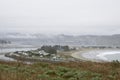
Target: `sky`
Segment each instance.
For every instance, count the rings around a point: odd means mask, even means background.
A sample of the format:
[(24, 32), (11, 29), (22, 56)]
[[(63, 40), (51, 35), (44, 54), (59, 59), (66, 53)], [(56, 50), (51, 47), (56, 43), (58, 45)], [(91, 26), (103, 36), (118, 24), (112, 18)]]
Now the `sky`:
[(82, 35), (87, 34), (107, 35), (116, 34), (120, 34), (120, 0), (0, 0), (0, 32), (18, 32), (35, 33), (39, 33), (58, 34), (73, 34), (78, 35), (78, 34)]

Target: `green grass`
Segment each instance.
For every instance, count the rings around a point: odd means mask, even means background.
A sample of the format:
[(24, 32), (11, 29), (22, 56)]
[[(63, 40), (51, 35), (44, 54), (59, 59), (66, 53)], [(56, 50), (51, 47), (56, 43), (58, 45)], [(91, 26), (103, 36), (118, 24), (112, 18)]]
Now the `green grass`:
[(0, 62), (0, 80), (120, 80), (120, 69), (119, 64), (118, 62), (106, 63), (102, 63), (86, 62), (77, 62), (61, 63), (48, 63), (42, 62), (33, 64), (29, 64), (29, 65), (17, 62)]

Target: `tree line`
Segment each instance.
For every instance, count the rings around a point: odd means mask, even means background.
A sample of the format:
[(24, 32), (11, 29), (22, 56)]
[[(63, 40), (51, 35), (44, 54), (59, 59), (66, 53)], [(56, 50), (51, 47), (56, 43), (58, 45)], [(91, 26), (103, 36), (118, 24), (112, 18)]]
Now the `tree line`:
[(67, 46), (55, 45), (54, 46), (48, 45), (44, 45), (38, 50), (43, 50), (48, 53), (55, 54), (56, 54), (58, 50), (61, 51), (69, 51), (70, 50), (69, 46), (65, 45)]

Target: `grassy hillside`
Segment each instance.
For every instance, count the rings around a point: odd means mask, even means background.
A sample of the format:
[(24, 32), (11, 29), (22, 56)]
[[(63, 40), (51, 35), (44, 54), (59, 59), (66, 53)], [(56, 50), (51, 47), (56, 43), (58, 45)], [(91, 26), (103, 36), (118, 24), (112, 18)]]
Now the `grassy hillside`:
[(87, 62), (77, 62), (61, 63), (49, 63), (43, 62), (32, 64), (26, 64), (19, 62), (2, 62), (1, 60), (0, 65), (0, 80), (120, 80), (120, 63), (117, 61), (115, 61), (111, 63), (103, 63)]

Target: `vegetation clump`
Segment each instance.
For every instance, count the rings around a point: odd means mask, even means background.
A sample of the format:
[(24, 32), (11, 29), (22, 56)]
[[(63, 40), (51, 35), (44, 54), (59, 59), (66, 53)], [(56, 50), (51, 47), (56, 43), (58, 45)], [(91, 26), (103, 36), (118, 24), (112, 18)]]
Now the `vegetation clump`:
[[(87, 62), (69, 62), (55, 63), (51, 63), (43, 62), (31, 64), (25, 64), (21, 62), (4, 62), (0, 61), (0, 80), (120, 80), (120, 67), (116, 67), (115, 69), (115, 66), (113, 70), (113, 67), (110, 65), (113, 63), (103, 63)], [(101, 71), (97, 71), (98, 66), (100, 67), (98, 68), (102, 68), (106, 67), (105, 72)], [(99, 69), (101, 70), (103, 69)]]

